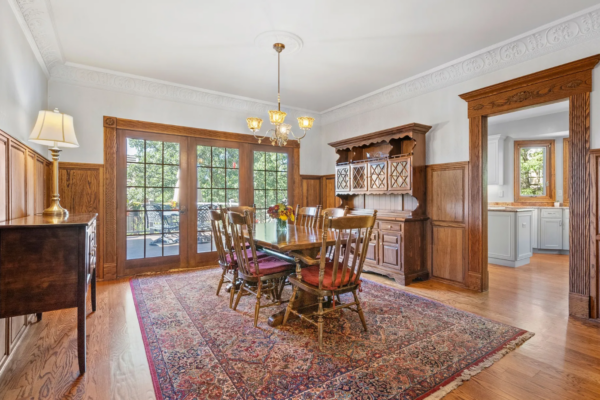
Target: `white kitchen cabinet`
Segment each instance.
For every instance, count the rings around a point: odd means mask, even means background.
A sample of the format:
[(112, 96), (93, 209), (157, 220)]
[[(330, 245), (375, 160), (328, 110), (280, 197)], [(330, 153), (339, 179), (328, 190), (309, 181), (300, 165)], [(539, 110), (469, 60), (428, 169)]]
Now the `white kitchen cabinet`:
[(488, 185), (504, 185), (504, 138), (499, 134), (497, 135), (492, 135), (488, 136)]
[(562, 250), (563, 232), (563, 225), (562, 214), (561, 217), (557, 218), (546, 217), (542, 216), (541, 220), (540, 231), (541, 236), (540, 245), (540, 249), (553, 250)]
[(569, 221), (569, 209), (564, 209), (563, 212), (563, 219), (562, 234), (563, 232), (562, 241), (562, 250), (569, 250), (569, 232), (570, 228)]
[(504, 210), (488, 210), (488, 263), (511, 267), (518, 267), (529, 263), (532, 255), (532, 209), (508, 209)]

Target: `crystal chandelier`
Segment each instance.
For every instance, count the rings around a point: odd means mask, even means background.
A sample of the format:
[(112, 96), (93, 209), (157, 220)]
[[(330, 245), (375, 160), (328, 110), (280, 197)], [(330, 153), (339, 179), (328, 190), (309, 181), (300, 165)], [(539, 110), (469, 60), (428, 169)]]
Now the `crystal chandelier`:
[(307, 131), (311, 129), (315, 118), (309, 117), (297, 117), (299, 128), (305, 132), (301, 137), (298, 137), (291, 131), (292, 125), (284, 123), (287, 114), (281, 110), (280, 99), (280, 54), (285, 49), (285, 45), (281, 43), (275, 43), (273, 47), (277, 53), (278, 61), (278, 110), (269, 110), (269, 120), (274, 127), (266, 132), (263, 136), (257, 135), (262, 125), (263, 119), (254, 117), (247, 118), (248, 127), (253, 133), (259, 143), (268, 136), (272, 145), (285, 146), (287, 143), (290, 135), (299, 142), (306, 136)]

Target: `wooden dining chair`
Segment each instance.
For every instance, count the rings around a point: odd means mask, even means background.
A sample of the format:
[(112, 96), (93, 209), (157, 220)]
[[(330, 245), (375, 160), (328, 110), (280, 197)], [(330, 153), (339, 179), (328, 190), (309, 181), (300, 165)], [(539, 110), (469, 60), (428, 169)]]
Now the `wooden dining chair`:
[[(293, 287), (293, 292), (287, 307), (283, 323), (285, 325), (291, 312), (318, 327), (318, 335), (319, 347), (322, 351), (324, 315), (343, 308), (347, 308), (358, 313), (364, 329), (367, 330), (366, 322), (357, 292), (360, 286), (360, 278), (368, 249), (369, 241), (376, 219), (376, 210), (373, 216), (348, 216), (336, 218), (329, 218), (325, 213), (322, 242), (321, 254), (327, 254), (327, 242), (328, 232), (333, 231), (337, 238), (334, 248), (334, 255), (331, 260), (321, 256), (319, 265), (313, 265), (300, 270), (294, 275), (289, 276), (289, 280)], [(319, 307), (316, 312), (305, 314), (293, 309), (293, 304), (299, 289), (316, 296), (318, 301), (315, 305)], [(354, 301), (342, 304), (339, 296), (345, 293), (352, 293)], [(325, 299), (328, 295), (332, 300), (332, 308), (325, 308)], [(354, 247), (354, 252), (341, 252), (344, 245), (348, 248), (352, 243)], [(339, 300), (340, 304), (336, 305), (335, 299)], [(309, 307), (303, 304), (302, 309)], [(312, 319), (316, 316), (316, 322)]]
[[(253, 235), (253, 225), (250, 213), (247, 209), (243, 215), (235, 212), (229, 212), (228, 216), (235, 252), (237, 256), (238, 272), (239, 277), (242, 281), (233, 307), (235, 311), (243, 294), (256, 295), (254, 326), (257, 327), (260, 309), (282, 304), (281, 297), (287, 277), (293, 272), (296, 265), (272, 256), (258, 258)], [(260, 304), (263, 297), (270, 301), (268, 304)], [(244, 231), (247, 231), (247, 241), (244, 237)], [(245, 246), (246, 240), (249, 245), (249, 250)]]
[(304, 207), (300, 208), (297, 204), (295, 215), (295, 224), (298, 225), (312, 228), (317, 227), (317, 222), (319, 218), (321, 206), (319, 205), (315, 207)]
[(228, 206), (227, 211), (235, 212), (243, 215), (245, 211), (246, 211), (250, 212), (251, 216), (253, 222), (258, 222), (256, 219), (256, 209), (255, 205), (252, 206), (241, 206), (229, 207)]
[[(224, 283), (231, 283), (229, 306), (232, 307), (235, 293), (235, 289), (238, 281), (238, 272), (237, 257), (234, 251), (232, 240), (227, 227), (227, 219), (226, 212), (222, 209), (217, 210), (210, 210), (209, 214), (212, 234), (214, 243), (217, 250), (218, 262), (223, 271), (217, 288), (216, 295), (219, 296), (220, 291)], [(262, 258), (266, 257), (266, 253), (256, 252), (257, 257)], [(252, 257), (252, 253), (248, 256)]]

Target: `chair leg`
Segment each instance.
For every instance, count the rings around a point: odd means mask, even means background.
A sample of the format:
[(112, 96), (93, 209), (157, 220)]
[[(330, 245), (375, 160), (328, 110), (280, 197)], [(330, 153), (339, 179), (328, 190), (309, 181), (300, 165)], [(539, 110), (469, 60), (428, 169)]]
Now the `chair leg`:
[(262, 292), (261, 294), (262, 288), (262, 282), (259, 280), (258, 282), (255, 308), (254, 323), (254, 327), (256, 328), (257, 326), (260, 309), (260, 303)]
[(356, 290), (352, 291), (354, 299), (354, 300), (357, 304), (357, 310), (362, 324), (365, 331), (367, 331), (367, 326), (366, 322), (362, 308), (360, 304), (360, 301), (356, 292)]
[(237, 295), (236, 300), (234, 304), (233, 308), (234, 312), (236, 310), (242, 296), (243, 292), (245, 289), (245, 281), (242, 281)]
[(216, 295), (219, 296), (220, 291), (224, 282), (225, 277), (226, 273), (226, 269), (223, 268), (223, 271), (217, 288)]
[(287, 306), (285, 315), (283, 321), (282, 325), (284, 325), (286, 324), (290, 314), (292, 307), (292, 305), (295, 299), (297, 292), (298, 288), (294, 286), (292, 294)]
[(322, 351), (323, 343), (323, 326), (324, 322), (323, 317), (323, 307), (324, 297), (319, 295), (318, 300), (318, 331), (319, 347), (320, 351)]
[(235, 296), (236, 291), (236, 287), (238, 279), (238, 275), (237, 270), (234, 270), (233, 275), (233, 277), (231, 285), (230, 294), (229, 307), (232, 308), (233, 308), (233, 304)]

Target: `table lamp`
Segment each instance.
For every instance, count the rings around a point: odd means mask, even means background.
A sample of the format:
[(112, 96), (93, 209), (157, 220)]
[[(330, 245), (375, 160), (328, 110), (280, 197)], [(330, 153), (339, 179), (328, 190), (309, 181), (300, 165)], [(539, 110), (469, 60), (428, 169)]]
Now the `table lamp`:
[(43, 110), (39, 112), (37, 121), (29, 137), (29, 141), (47, 146), (51, 146), (50, 151), (52, 155), (53, 167), (53, 192), (50, 206), (42, 212), (44, 216), (64, 217), (68, 217), (68, 211), (60, 205), (59, 186), (59, 154), (61, 151), (60, 147), (67, 148), (74, 148), (79, 147), (76, 137), (73, 124), (73, 117), (59, 112), (56, 108), (54, 111)]

